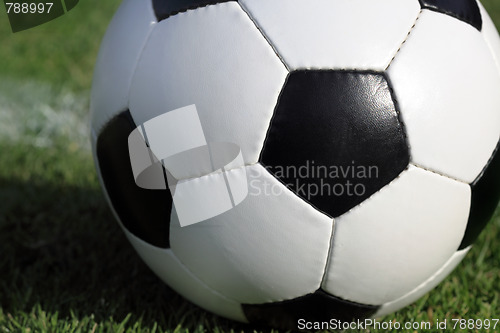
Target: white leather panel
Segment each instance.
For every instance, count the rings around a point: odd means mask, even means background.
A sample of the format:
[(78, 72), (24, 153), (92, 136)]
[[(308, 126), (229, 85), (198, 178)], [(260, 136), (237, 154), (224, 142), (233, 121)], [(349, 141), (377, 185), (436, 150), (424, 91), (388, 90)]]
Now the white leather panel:
[[(205, 309), (219, 315), (235, 320), (243, 322), (247, 321), (240, 304), (231, 299), (221, 295), (208, 287), (199, 279), (195, 276), (178, 260), (170, 249), (161, 249), (148, 244), (135, 236), (124, 227), (112, 205), (106, 190), (102, 187), (104, 195), (110, 205), (112, 212), (128, 239), (144, 262), (148, 265), (153, 272), (173, 289), (187, 299)], [(103, 183), (100, 168), (96, 165), (97, 175), (102, 185)], [(96, 137), (95, 133), (92, 129), (92, 147), (95, 147)], [(95, 155), (95, 148), (92, 153)]]
[(452, 254), (454, 255), (432, 276), (418, 287), (402, 297), (394, 301), (384, 304), (373, 317), (381, 317), (390, 314), (415, 302), (434, 288), (450, 274), (463, 259), (469, 251), (470, 247)]
[(403, 42), (419, 14), (420, 6), (417, 0), (300, 0), (240, 0), (242, 5), (269, 39), (290, 69), (359, 69), (384, 70)]
[(102, 42), (98, 56), (92, 86), (90, 107), (92, 120), (90, 125), (98, 134), (101, 129), (112, 117), (128, 108), (128, 101), (130, 86), (136, 65), (147, 39), (156, 22), (156, 18), (151, 7), (151, 1), (137, 0), (124, 0), (110, 24)]
[(127, 237), (144, 262), (152, 269), (155, 274), (185, 298), (207, 310), (219, 315), (238, 321), (247, 322), (246, 318), (240, 304), (223, 296), (209, 288), (186, 268), (175, 256), (171, 250), (156, 248), (144, 242), (123, 228)]
[[(137, 67), (130, 94), (130, 110), (136, 123), (141, 124), (170, 111), (192, 105), (196, 106), (207, 142), (228, 142), (236, 144), (241, 147), (245, 164), (257, 163), (278, 98), (288, 73), (285, 67), (266, 40), (237, 2), (227, 2), (181, 13), (160, 22), (152, 33)], [(185, 131), (192, 131), (190, 127), (186, 126)]]
[(482, 33), (491, 50), (492, 54), (495, 59), (499, 73), (500, 73), (500, 39), (498, 31), (494, 23), (482, 4), (478, 1), (483, 21)]
[[(172, 250), (182, 263), (212, 289), (241, 303), (257, 304), (292, 299), (316, 291), (320, 286), (327, 259), (333, 220), (322, 214), (292, 193), (272, 176), (260, 164), (245, 167), (249, 178), (249, 190), (247, 198), (237, 206), (223, 214), (200, 223), (185, 227), (181, 227), (175, 213), (172, 214), (170, 239)], [(228, 177), (234, 174), (234, 170), (228, 172)]]
[(410, 165), (400, 177), (351, 211), (336, 219), (335, 228), (329, 262), (323, 285), (327, 292), (347, 300), (363, 304), (380, 305), (398, 299), (412, 290), (437, 271), (452, 255), (460, 245), (467, 223), (470, 204), (470, 186)]
[(471, 26), (447, 15), (424, 10), (407, 41), (388, 70), (401, 111), (402, 116), (409, 139), (413, 163), (434, 171), (471, 184), (481, 172), (494, 151), (500, 136), (500, 77), (487, 44), (478, 31)]

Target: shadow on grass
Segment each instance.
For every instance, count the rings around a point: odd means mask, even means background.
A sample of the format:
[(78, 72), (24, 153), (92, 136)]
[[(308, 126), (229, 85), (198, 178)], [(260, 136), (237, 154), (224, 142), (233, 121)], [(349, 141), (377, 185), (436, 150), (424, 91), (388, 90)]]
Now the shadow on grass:
[[(160, 281), (142, 262), (126, 239), (111, 213), (94, 176), (91, 162), (84, 161), (88, 166), (83, 168), (89, 173), (89, 180), (77, 185), (67, 180), (68, 176), (51, 169), (47, 180), (37, 176), (36, 172), (23, 181), (0, 176), (0, 304), (4, 313), (14, 316), (21, 313), (30, 313), (34, 307), (39, 306), (47, 313), (58, 313), (59, 318), (78, 318), (91, 317), (97, 323), (109, 320), (120, 322), (131, 313), (127, 326), (140, 322), (142, 328), (151, 328), (158, 324), (161, 330), (172, 331), (180, 324), (182, 328), (195, 330), (201, 326), (207, 331), (253, 331), (249, 327), (213, 316), (186, 301)], [(23, 162), (19, 167), (29, 169)]]

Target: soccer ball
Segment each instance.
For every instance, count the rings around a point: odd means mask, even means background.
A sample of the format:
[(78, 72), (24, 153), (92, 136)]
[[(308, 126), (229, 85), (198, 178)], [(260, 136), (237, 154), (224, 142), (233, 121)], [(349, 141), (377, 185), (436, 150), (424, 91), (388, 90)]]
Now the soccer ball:
[(110, 204), (130, 242), (153, 271), (180, 294), (209, 311), (239, 321), (283, 327), (334, 319), (340, 321), (383, 316), (415, 301), (443, 280), (460, 262), (494, 212), (500, 196), (500, 156), (497, 152), (500, 135), (500, 37), (482, 5), (474, 0), (259, 0), (213, 1), (125, 0), (116, 14), (103, 41), (96, 67), (91, 100), (93, 152), (99, 176)]

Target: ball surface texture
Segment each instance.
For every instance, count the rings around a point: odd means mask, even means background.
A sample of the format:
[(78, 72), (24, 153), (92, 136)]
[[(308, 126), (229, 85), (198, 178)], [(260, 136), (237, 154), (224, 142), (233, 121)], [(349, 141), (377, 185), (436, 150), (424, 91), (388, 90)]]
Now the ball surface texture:
[(311, 322), (379, 317), (409, 305), (435, 287), (459, 264), (493, 214), (500, 198), (500, 39), (495, 26), (478, 0), (263, 0), (213, 1), (199, 0), (124, 0), (108, 28), (98, 57), (92, 91), (91, 110), (92, 145), (97, 170), (108, 201), (130, 242), (149, 267), (165, 282), (190, 301), (214, 313), (238, 321), (296, 329), (300, 319)]

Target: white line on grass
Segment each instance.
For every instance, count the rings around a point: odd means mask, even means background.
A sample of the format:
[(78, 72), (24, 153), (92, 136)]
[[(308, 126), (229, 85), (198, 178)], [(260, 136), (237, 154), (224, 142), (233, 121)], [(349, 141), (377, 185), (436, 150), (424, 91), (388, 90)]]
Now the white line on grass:
[(66, 89), (57, 89), (45, 83), (12, 79), (0, 78), (0, 142), (22, 143), (42, 147), (51, 147), (57, 142), (67, 144), (70, 148), (89, 150), (88, 109), (88, 94), (76, 94)]

